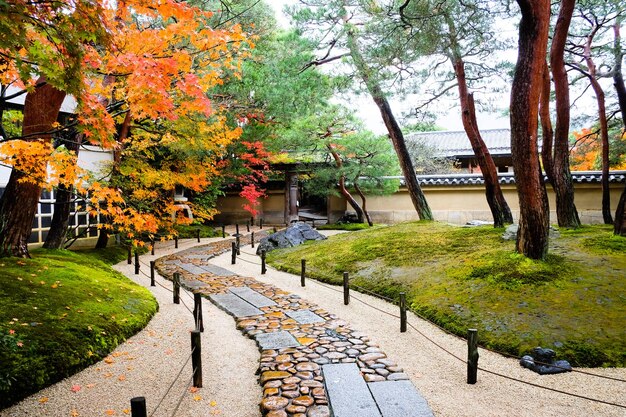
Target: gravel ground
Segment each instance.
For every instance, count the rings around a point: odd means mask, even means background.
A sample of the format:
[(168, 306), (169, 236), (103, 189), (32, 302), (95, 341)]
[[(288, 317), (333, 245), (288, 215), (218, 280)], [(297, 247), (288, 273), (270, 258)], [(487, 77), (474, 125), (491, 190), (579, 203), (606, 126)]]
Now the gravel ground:
[[(266, 275), (260, 275), (259, 261), (248, 245), (242, 248), (242, 258), (249, 261), (231, 265), (229, 253), (213, 259), (211, 263), (277, 286), (314, 302), (351, 323), (354, 328), (367, 333), (391, 359), (397, 361), (426, 399), (437, 416), (463, 417), (518, 416), (626, 416), (626, 409), (584, 400), (534, 387), (479, 371), (477, 385), (465, 384), (466, 365), (427, 340), (426, 336), (459, 357), (465, 357), (467, 348), (463, 340), (446, 334), (435, 327), (411, 314), (408, 320), (421, 334), (410, 328), (407, 333), (400, 333), (398, 320), (384, 313), (397, 314), (396, 307), (378, 299), (354, 292), (350, 306), (344, 306), (341, 294), (308, 279), (306, 288), (300, 287), (299, 277), (269, 269)], [(150, 414), (168, 389), (190, 353), (189, 331), (193, 328), (192, 316), (184, 305), (172, 305), (170, 292), (158, 286), (151, 289), (160, 304), (160, 310), (145, 329), (120, 346), (105, 360), (28, 398), (16, 405), (0, 412), (0, 417), (53, 416), (122, 416), (128, 414), (130, 397), (145, 396)], [(261, 392), (255, 373), (258, 367), (259, 353), (254, 342), (246, 338), (236, 329), (232, 318), (205, 300), (203, 307), (205, 330), (202, 337), (204, 387), (194, 393), (189, 391), (191, 364), (185, 366), (180, 377), (154, 416), (171, 416), (182, 394), (182, 401), (175, 416), (193, 416), (258, 417)], [(575, 373), (547, 376), (539, 376), (520, 367), (517, 362), (480, 349), (480, 367), (526, 381), (606, 401), (626, 404), (626, 383)], [(133, 267), (122, 263), (115, 267), (144, 286), (150, 285), (147, 276), (133, 274)], [(626, 379), (626, 369), (591, 369), (596, 374)], [(157, 256), (143, 255), (142, 263), (173, 252), (173, 243), (167, 242), (157, 252)], [(179, 250), (196, 245), (194, 240), (181, 241)], [(181, 295), (190, 308), (193, 303), (190, 297)], [(166, 288), (171, 288), (169, 281), (158, 279)], [(203, 245), (216, 239), (203, 239)]]
[[(190, 354), (190, 332), (194, 327), (193, 316), (183, 304), (173, 304), (171, 292), (159, 286), (150, 288), (149, 278), (142, 274), (134, 276), (134, 266), (123, 262), (114, 267), (138, 283), (151, 289), (160, 306), (160, 310), (146, 328), (122, 344), (104, 360), (62, 381), (31, 396), (10, 408), (0, 411), (0, 417), (65, 417), (130, 416), (130, 398), (138, 396), (145, 396), (149, 416), (167, 391)], [(204, 299), (203, 312), (205, 327), (202, 340), (203, 387), (194, 392), (189, 389), (191, 381), (191, 361), (187, 364), (154, 416), (159, 417), (173, 416), (182, 417), (200, 416), (247, 417), (260, 416), (259, 403), (263, 395), (255, 374), (258, 366), (259, 353), (255, 343), (236, 330), (234, 320)], [(174, 250), (172, 241), (157, 246), (156, 256), (142, 255), (141, 262), (147, 264), (154, 259), (197, 244), (195, 240), (180, 240), (179, 249)], [(193, 310), (193, 298), (181, 293), (181, 299)], [(171, 283), (157, 276), (157, 281), (171, 290)], [(149, 268), (142, 264), (142, 272), (149, 273)], [(202, 239), (202, 245), (217, 239)], [(174, 410), (181, 397), (182, 401), (175, 415)]]
[[(380, 311), (398, 315), (397, 308), (379, 299), (350, 291), (353, 297), (349, 306), (344, 306), (342, 294), (322, 286), (310, 279), (303, 289), (300, 285), (300, 277), (268, 268), (267, 275), (260, 275), (259, 258), (252, 254), (254, 250), (245, 245), (241, 254), (246, 261), (231, 265), (229, 253), (211, 260), (212, 263), (274, 285), (314, 302), (352, 324), (353, 328), (369, 334), (372, 340), (380, 344), (382, 350), (402, 367), (428, 402), (436, 416), (456, 417), (551, 416), (557, 417), (568, 416), (626, 416), (626, 409), (581, 399), (498, 377), (479, 370), (477, 385), (466, 385), (466, 363), (456, 359), (426, 339), (425, 335), (460, 358), (467, 357), (466, 341), (447, 334), (430, 324), (409, 313), (408, 321), (420, 331), (423, 335), (410, 328), (406, 333), (399, 333), (399, 320)], [(542, 376), (520, 367), (517, 361), (480, 349), (479, 366), (488, 370), (536, 384), (605, 401), (626, 405), (626, 383), (576, 373)], [(580, 369), (598, 374), (626, 380), (626, 368), (611, 369)], [(374, 307), (358, 302), (357, 298)]]

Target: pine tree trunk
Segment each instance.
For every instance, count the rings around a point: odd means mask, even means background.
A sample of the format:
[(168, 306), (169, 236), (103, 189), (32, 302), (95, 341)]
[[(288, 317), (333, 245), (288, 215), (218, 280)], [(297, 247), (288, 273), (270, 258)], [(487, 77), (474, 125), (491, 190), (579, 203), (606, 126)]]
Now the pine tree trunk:
[(542, 76), (547, 49), (548, 31), (550, 15), (550, 0), (517, 0), (523, 15), (519, 27), (519, 53), (512, 85), (510, 110), (512, 155), (520, 208), (519, 226), (516, 247), (519, 252), (530, 258), (543, 259), (548, 253), (549, 211), (547, 196), (540, 165), (537, 142), (538, 108)]
[(614, 234), (617, 235), (626, 236), (626, 185), (621, 195), (616, 211), (614, 225)]
[(371, 217), (367, 209), (366, 202), (366, 198), (364, 194), (358, 185), (356, 181), (354, 181), (354, 187), (357, 192), (361, 198), (362, 202), (361, 206), (365, 217), (370, 227), (373, 226), (373, 221), (372, 223)]
[(622, 117), (623, 127), (623, 131), (626, 131), (626, 87), (622, 72), (622, 62), (624, 54), (621, 48), (621, 39), (620, 30), (623, 19), (620, 15), (616, 20), (614, 27), (614, 54), (615, 60), (613, 74), (614, 85), (618, 98), (619, 105)]
[[(4, 193), (0, 199), (0, 256), (8, 256), (29, 257), (27, 244), (32, 230), (32, 226), (42, 188), (40, 184), (20, 180), (27, 179), (28, 175), (19, 170), (13, 169), (8, 183)], [(44, 132), (49, 132), (57, 119), (60, 108), (66, 94), (45, 83), (45, 79), (40, 78), (34, 91), (27, 93), (25, 100), (22, 136), (35, 135), (24, 140), (28, 141), (39, 140), (50, 141), (51, 134), (37, 134)], [(46, 170), (47, 160), (34, 162), (41, 165), (34, 169)]]
[[(339, 179), (338, 186), (339, 191), (346, 200), (355, 211), (357, 215), (358, 222), (363, 224), (364, 220), (364, 214), (363, 210), (356, 200), (352, 195), (347, 189), (345, 185), (345, 175), (342, 174)], [(326, 144), (327, 147), (335, 162), (339, 171), (343, 167), (343, 163), (340, 157), (330, 144)]]
[(542, 74), (542, 88), (540, 97), (539, 112), (540, 119), (542, 130), (542, 142), (541, 159), (543, 164), (543, 168), (547, 176), (550, 183), (554, 186), (554, 172), (553, 149), (554, 133), (551, 120), (550, 111), (550, 98), (551, 86), (550, 71), (546, 61)]
[(468, 92), (467, 80), (465, 70), (465, 65), (457, 41), (456, 27), (451, 17), (446, 14), (446, 20), (450, 34), (450, 45), (451, 59), (457, 81), (462, 114), (462, 121), (467, 137), (468, 137), (485, 182), (486, 199), (491, 211), (494, 221), (494, 227), (502, 227), (513, 222), (512, 214), (500, 187), (496, 166), (484, 141), (481, 136), (477, 121), (473, 95)]
[(365, 62), (361, 53), (358, 48), (352, 27), (348, 32), (348, 47), (358, 73), (365, 83), (369, 92), (378, 108), (380, 112), (392, 143), (398, 157), (399, 163), (405, 179), (405, 183), (414, 206), (418, 215), (421, 220), (433, 220), (432, 213), (417, 179), (415, 171), (407, 149), (403, 134), (384, 95), (380, 86), (371, 76), (371, 71)]
[[(67, 236), (73, 191), (73, 186), (67, 186), (62, 184), (58, 186), (55, 195), (55, 200), (53, 216), (48, 234), (42, 248), (51, 249), (62, 249)], [(77, 159), (80, 146), (81, 136), (73, 133), (68, 140), (61, 140), (59, 145), (63, 145), (69, 150), (75, 152)]]
[(566, 42), (576, 0), (562, 0), (558, 18), (555, 28), (550, 54), (550, 62), (555, 88), (556, 110), (556, 124), (554, 134), (554, 144), (553, 175), (552, 182), (556, 198), (556, 206), (558, 223), (559, 227), (577, 228), (581, 225), (577, 210), (574, 203), (574, 187), (570, 169), (569, 146), (570, 110), (569, 83), (563, 56)]

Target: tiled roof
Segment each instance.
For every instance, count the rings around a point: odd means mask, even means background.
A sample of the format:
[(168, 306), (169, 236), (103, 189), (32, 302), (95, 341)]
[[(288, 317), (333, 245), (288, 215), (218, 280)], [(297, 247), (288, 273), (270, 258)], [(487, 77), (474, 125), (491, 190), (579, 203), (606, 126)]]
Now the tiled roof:
[[(420, 140), (440, 150), (440, 156), (446, 157), (461, 156), (475, 156), (465, 131), (434, 131), (432, 132), (419, 132), (411, 133), (406, 135), (406, 141)], [(509, 128), (504, 129), (497, 129), (481, 130), (481, 135), (491, 154), (494, 155), (507, 155), (511, 153), (511, 133)]]
[[(484, 185), (484, 179), (482, 174), (446, 174), (444, 175), (418, 175), (417, 177), (421, 185)], [(600, 171), (573, 171), (572, 178), (574, 183), (600, 183), (602, 175)], [(611, 171), (609, 177), (609, 182), (614, 183), (626, 183), (626, 171)], [(515, 184), (514, 173), (500, 173), (498, 175), (500, 184)], [(404, 177), (385, 177), (388, 178), (395, 178), (400, 179), (401, 184), (404, 185)], [(547, 177), (544, 176), (544, 179), (547, 183)]]

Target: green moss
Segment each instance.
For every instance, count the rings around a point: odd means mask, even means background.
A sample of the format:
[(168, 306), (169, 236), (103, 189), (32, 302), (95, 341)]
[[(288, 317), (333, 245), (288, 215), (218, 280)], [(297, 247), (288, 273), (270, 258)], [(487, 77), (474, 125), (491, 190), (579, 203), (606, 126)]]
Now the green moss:
[(4, 407), (40, 389), (74, 373), (103, 358), (120, 343), (144, 327), (157, 310), (158, 305), (148, 290), (135, 284), (124, 276), (112, 270), (109, 265), (100, 259), (115, 259), (117, 255), (105, 254), (105, 250), (95, 253), (76, 253), (68, 251), (50, 251), (38, 250), (32, 252), (33, 259), (0, 258), (1, 273), (0, 278), (0, 337), (9, 345), (9, 349), (0, 349), (0, 407)]
[(372, 227), (365, 223), (339, 223), (335, 224), (330, 224), (316, 225), (317, 230), (338, 230), (353, 231), (370, 229)]
[(198, 223), (194, 223), (189, 225), (177, 225), (175, 228), (178, 233), (178, 237), (182, 239), (185, 238), (197, 238), (197, 231), (200, 230), (200, 238), (208, 238), (221, 236), (221, 230), (214, 227)]
[(573, 230), (561, 230), (561, 238), (551, 240), (550, 255), (543, 261), (530, 260), (514, 252), (514, 242), (501, 240), (503, 230), (490, 227), (460, 228), (433, 222), (413, 222), (333, 236), (327, 240), (269, 253), (268, 260), (273, 266), (298, 274), (300, 269), (300, 259), (306, 258), (308, 276), (330, 283), (340, 284), (343, 271), (348, 271), (355, 285), (395, 300), (401, 290), (406, 292), (411, 309), (456, 334), (465, 336), (468, 328), (477, 328), (482, 346), (521, 356), (536, 346), (543, 346), (556, 350), (560, 358), (567, 359), (580, 366), (625, 366), (626, 338), (623, 327), (623, 319), (626, 315), (626, 257), (620, 249), (623, 238), (613, 238), (610, 228), (603, 226), (588, 226)]

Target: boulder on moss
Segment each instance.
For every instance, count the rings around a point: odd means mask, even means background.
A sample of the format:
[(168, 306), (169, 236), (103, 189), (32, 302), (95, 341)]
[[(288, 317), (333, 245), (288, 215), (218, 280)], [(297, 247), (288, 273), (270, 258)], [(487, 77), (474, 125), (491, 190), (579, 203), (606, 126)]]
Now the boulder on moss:
[(297, 222), (285, 229), (272, 234), (269, 236), (261, 239), (256, 252), (259, 255), (263, 249), (266, 253), (276, 249), (291, 247), (299, 245), (309, 240), (323, 240), (327, 238), (309, 225), (303, 222)]

